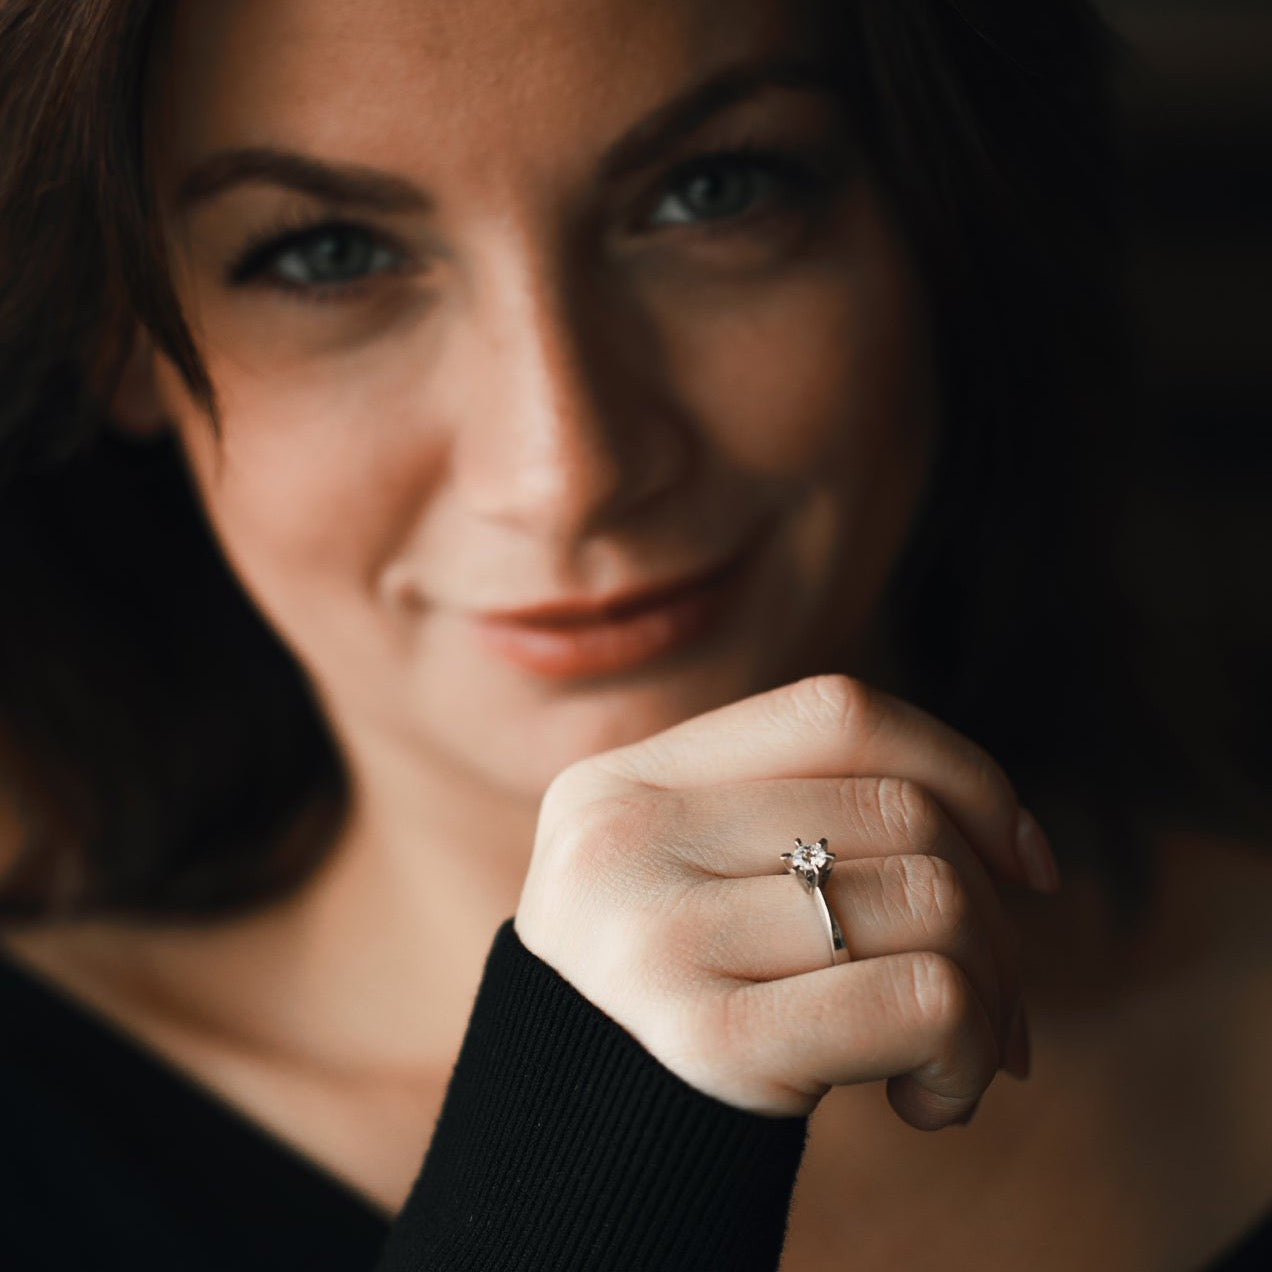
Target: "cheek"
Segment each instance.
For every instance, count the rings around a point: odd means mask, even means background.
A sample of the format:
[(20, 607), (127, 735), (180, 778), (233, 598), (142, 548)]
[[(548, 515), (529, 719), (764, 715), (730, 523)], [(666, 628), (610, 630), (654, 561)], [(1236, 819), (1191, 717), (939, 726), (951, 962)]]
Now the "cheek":
[(346, 602), (352, 592), (373, 594), (384, 562), (400, 543), (439, 464), (440, 445), (422, 441), (420, 420), (405, 418), (403, 403), (408, 400), (385, 361), (363, 358), (359, 366), (307, 364), (303, 374), (258, 375), (235, 360), (212, 357), (207, 360), (222, 416), (221, 435), (185, 392), (173, 367), (160, 365), (160, 381), (210, 521), (229, 561), (256, 602), (286, 632), (315, 607)]
[(693, 397), (696, 416), (712, 432), (716, 451), (779, 499), (788, 512), (786, 574), (799, 594), (783, 606), (811, 632), (822, 632), (831, 647), (822, 663), (837, 667), (856, 656), (924, 496), (940, 420), (926, 305), (900, 242), (874, 204), (863, 204), (840, 242), (806, 269), (759, 295), (753, 304), (715, 311), (682, 328), (680, 382)]
[(685, 323), (677, 341), (678, 379), (702, 428), (710, 434), (717, 450), (755, 476), (820, 485), (833, 473), (849, 480), (887, 481), (887, 469), (923, 467), (934, 422), (931, 362), (923, 310), (906, 259), (873, 208), (860, 212), (846, 242), (746, 305), (716, 308), (707, 320)]

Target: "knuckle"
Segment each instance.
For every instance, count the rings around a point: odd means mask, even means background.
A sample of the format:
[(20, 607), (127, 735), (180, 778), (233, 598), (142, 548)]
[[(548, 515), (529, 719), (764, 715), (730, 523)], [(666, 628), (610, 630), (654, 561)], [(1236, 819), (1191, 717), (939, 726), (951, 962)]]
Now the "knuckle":
[(546, 788), (540, 804), (540, 819), (545, 822), (554, 823), (569, 816), (571, 810), (580, 804), (587, 803), (594, 794), (593, 765), (589, 756), (570, 764), (555, 775)]
[(965, 975), (953, 960), (943, 955), (928, 951), (919, 951), (911, 955), (907, 961), (908, 982), (906, 988), (911, 1003), (918, 1017), (942, 1034), (952, 1033), (973, 1005), (973, 994)]
[(910, 778), (898, 777), (884, 777), (875, 782), (876, 815), (885, 827), (890, 837), (903, 841), (917, 851), (928, 849), (936, 844), (943, 832), (944, 816), (934, 797), (922, 785)]
[(634, 792), (620, 795), (609, 795), (572, 805), (567, 815), (558, 819), (554, 838), (555, 856), (561, 864), (595, 874), (604, 874), (620, 859), (631, 859), (637, 855), (631, 850), (649, 836), (650, 813), (647, 800)]
[(892, 868), (900, 872), (902, 891), (910, 916), (929, 937), (959, 931), (970, 919), (970, 900), (958, 871), (947, 859), (931, 855), (918, 854), (891, 858)]
[(711, 1084), (716, 1085), (722, 1068), (741, 1065), (750, 1049), (752, 1034), (749, 1024), (749, 1010), (744, 994), (730, 993), (684, 1004), (676, 1010), (663, 1013), (655, 1052), (666, 1065), (684, 1076), (694, 1074), (703, 1079), (710, 1075)]
[(867, 737), (877, 729), (881, 713), (879, 695), (861, 680), (842, 674), (828, 673), (805, 678), (790, 687), (790, 705), (800, 718), (817, 727), (827, 727), (857, 738)]

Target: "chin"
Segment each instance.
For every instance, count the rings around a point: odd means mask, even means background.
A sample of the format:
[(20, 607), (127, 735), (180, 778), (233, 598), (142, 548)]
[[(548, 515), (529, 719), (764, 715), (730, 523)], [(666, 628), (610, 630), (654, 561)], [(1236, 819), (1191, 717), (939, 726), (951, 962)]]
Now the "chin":
[(555, 776), (572, 763), (600, 753), (639, 742), (678, 723), (779, 683), (777, 676), (763, 676), (752, 659), (721, 657), (648, 670), (641, 674), (567, 685), (521, 685), (517, 693), (491, 694), (492, 685), (473, 686), (466, 710), (461, 710), (452, 686), (448, 687), (450, 701), (421, 712), (422, 732), (433, 755), (444, 755), (485, 785), (520, 799), (539, 799)]

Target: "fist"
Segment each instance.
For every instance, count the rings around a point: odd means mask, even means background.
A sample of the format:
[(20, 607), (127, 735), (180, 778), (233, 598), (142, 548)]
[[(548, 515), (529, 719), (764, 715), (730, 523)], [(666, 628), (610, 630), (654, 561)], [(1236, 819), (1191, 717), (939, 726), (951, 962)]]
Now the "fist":
[[(1016, 943), (991, 875), (1049, 892), (1059, 881), (1046, 839), (997, 764), (972, 742), (910, 705), (844, 676), (816, 677), (721, 708), (628, 747), (593, 756), (564, 770), (546, 793), (515, 925), (521, 940), (688, 1084), (736, 1107), (772, 1116), (807, 1115), (831, 1086), (887, 1079), (891, 1103), (905, 1122), (934, 1130), (968, 1117), (1000, 1066), (1024, 1077), (1028, 1062)], [(837, 859), (821, 891), (844, 936), (849, 961), (836, 963), (817, 898), (787, 872), (780, 854), (824, 837)]]

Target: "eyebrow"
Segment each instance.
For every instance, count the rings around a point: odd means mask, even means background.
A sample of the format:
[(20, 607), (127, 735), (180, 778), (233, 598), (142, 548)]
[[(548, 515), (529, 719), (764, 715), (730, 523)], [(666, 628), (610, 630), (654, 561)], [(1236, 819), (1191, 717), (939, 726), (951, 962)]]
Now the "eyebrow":
[(179, 184), (176, 203), (183, 211), (239, 185), (267, 182), (303, 193), (322, 201), (345, 206), (357, 206), (385, 214), (426, 211), (430, 200), (410, 182), (383, 172), (356, 165), (330, 163), (303, 154), (262, 146), (252, 146), (218, 151), (192, 168)]
[[(331, 204), (388, 214), (428, 211), (433, 202), (426, 193), (405, 179), (359, 165), (334, 163), (265, 145), (219, 150), (197, 164), (184, 176), (177, 190), (177, 207), (183, 211), (239, 185), (255, 183), (273, 183)], [(764, 89), (775, 87), (810, 91), (837, 92), (842, 90), (834, 69), (824, 62), (791, 59), (733, 66), (686, 91), (634, 127), (607, 151), (600, 166), (603, 178), (610, 181), (643, 167), (677, 140), (693, 132), (714, 115)]]
[(792, 59), (738, 65), (725, 70), (694, 87), (657, 110), (613, 145), (602, 160), (601, 171), (605, 178), (614, 179), (644, 166), (675, 141), (693, 132), (714, 115), (764, 89), (779, 88), (826, 92), (842, 92), (842, 80), (828, 63)]

